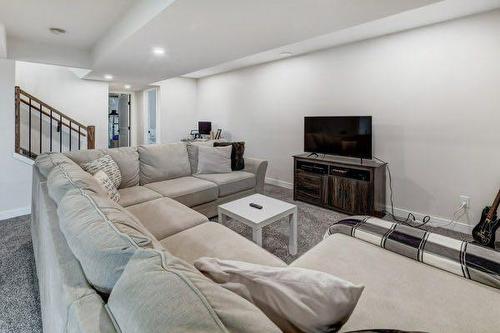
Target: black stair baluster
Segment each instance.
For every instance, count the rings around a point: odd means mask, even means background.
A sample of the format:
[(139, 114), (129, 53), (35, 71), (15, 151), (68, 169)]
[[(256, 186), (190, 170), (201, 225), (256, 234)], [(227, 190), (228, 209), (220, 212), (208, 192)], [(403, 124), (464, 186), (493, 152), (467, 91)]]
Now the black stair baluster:
[(52, 146), (53, 148), (52, 141), (52, 129), (53, 131), (52, 126), (53, 126), (52, 119), (53, 119), (52, 114), (52, 108), (50, 111), (50, 152), (52, 152)]
[(43, 108), (41, 104), (39, 104), (40, 106), (40, 111), (39, 128), (39, 146), (40, 154), (42, 154), (42, 125), (43, 115), (42, 108)]
[(28, 155), (31, 159), (31, 126), (32, 121), (31, 116), (32, 116), (31, 107), (32, 101), (31, 103), (31, 98), (29, 98), (29, 136), (28, 153), (30, 155)]
[(69, 150), (70, 152), (72, 148), (71, 143), (71, 137), (72, 123), (70, 119), (69, 124)]
[(78, 125), (78, 150), (82, 149), (81, 148), (81, 127), (82, 126)]
[(63, 130), (62, 121), (62, 115), (60, 115), (59, 120), (59, 132), (60, 148), (60, 152), (62, 152), (62, 137), (63, 139), (62, 134)]

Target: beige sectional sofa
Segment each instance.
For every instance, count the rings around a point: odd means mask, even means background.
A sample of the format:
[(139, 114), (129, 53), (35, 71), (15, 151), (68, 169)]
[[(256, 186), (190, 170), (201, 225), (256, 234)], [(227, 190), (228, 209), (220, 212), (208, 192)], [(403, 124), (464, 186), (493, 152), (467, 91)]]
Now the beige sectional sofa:
[[(108, 266), (88, 263), (90, 249), (71, 251), (93, 243), (99, 249), (101, 233), (90, 242), (84, 236), (97, 231), (76, 225), (102, 218), (104, 224), (109, 223), (118, 235), (126, 230), (134, 237), (138, 233), (153, 242), (144, 242), (146, 247), (163, 248), (189, 265), (202, 256), (232, 259), (273, 266), (287, 266), (284, 262), (252, 242), (220, 224), (208, 221), (208, 217), (216, 215), (216, 205), (262, 190), (268, 162), (245, 157), (245, 169), (227, 174), (197, 175), (192, 173), (193, 153), (183, 144), (167, 144), (114, 149), (72, 152), (65, 154), (69, 159), (60, 154), (41, 155), (36, 161), (33, 172), (32, 215), (32, 233), (37, 273), (39, 281), (44, 332), (117, 332), (105, 305), (108, 295), (91, 284), (96, 275), (108, 281), (120, 279), (118, 270), (106, 272)], [(500, 326), (500, 317), (496, 308), (500, 299), (498, 290), (456, 276), (386, 251), (375, 246), (341, 234), (335, 234), (322, 242), (294, 262), (292, 266), (321, 270), (366, 286), (358, 306), (342, 331), (373, 328), (387, 328), (436, 332), (492, 332)], [(117, 204), (108, 199), (92, 181), (92, 177), (79, 168), (78, 164), (95, 159), (106, 154), (110, 155), (120, 168), (122, 179), (119, 190), (121, 197)], [(249, 318), (259, 322), (254, 327), (273, 327), (256, 307)], [(110, 269), (122, 259), (121, 254), (131, 250), (123, 248), (116, 259), (107, 258)], [(93, 214), (88, 213), (85, 204), (92, 203)], [(236, 333), (238, 329), (225, 327)], [(239, 301), (234, 301), (234, 306), (238, 308)], [(249, 316), (241, 324), (248, 323)], [(79, 215), (85, 215), (81, 222)]]

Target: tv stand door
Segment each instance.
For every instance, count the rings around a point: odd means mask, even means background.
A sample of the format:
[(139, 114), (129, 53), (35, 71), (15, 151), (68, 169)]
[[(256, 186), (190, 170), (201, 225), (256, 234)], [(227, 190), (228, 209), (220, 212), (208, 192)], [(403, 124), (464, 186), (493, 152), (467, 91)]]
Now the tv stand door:
[(325, 191), (327, 195), (326, 202), (327, 207), (345, 212), (349, 214), (366, 215), (370, 215), (373, 211), (370, 184), (369, 181), (358, 180), (334, 175), (329, 175), (327, 183), (327, 191)]

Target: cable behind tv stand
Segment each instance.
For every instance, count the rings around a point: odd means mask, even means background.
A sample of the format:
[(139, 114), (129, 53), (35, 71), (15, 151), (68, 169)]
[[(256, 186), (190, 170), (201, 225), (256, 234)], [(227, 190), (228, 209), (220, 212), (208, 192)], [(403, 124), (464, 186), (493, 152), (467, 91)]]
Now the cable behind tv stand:
[(313, 157), (305, 153), (294, 156), (294, 200), (305, 202), (351, 215), (370, 215), (380, 217), (384, 216), (386, 201), (386, 165), (373, 160), (347, 158), (328, 155), (320, 157)]

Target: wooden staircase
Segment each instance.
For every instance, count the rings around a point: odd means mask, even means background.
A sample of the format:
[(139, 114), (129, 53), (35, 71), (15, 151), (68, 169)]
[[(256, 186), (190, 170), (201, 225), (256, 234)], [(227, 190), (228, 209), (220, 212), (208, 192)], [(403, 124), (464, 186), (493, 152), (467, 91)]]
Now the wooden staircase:
[(47, 152), (61, 152), (84, 149), (95, 149), (95, 126), (90, 125), (86, 126), (52, 107), (18, 87), (17, 85), (15, 88), (15, 152), (31, 159), (35, 159), (40, 154)]

